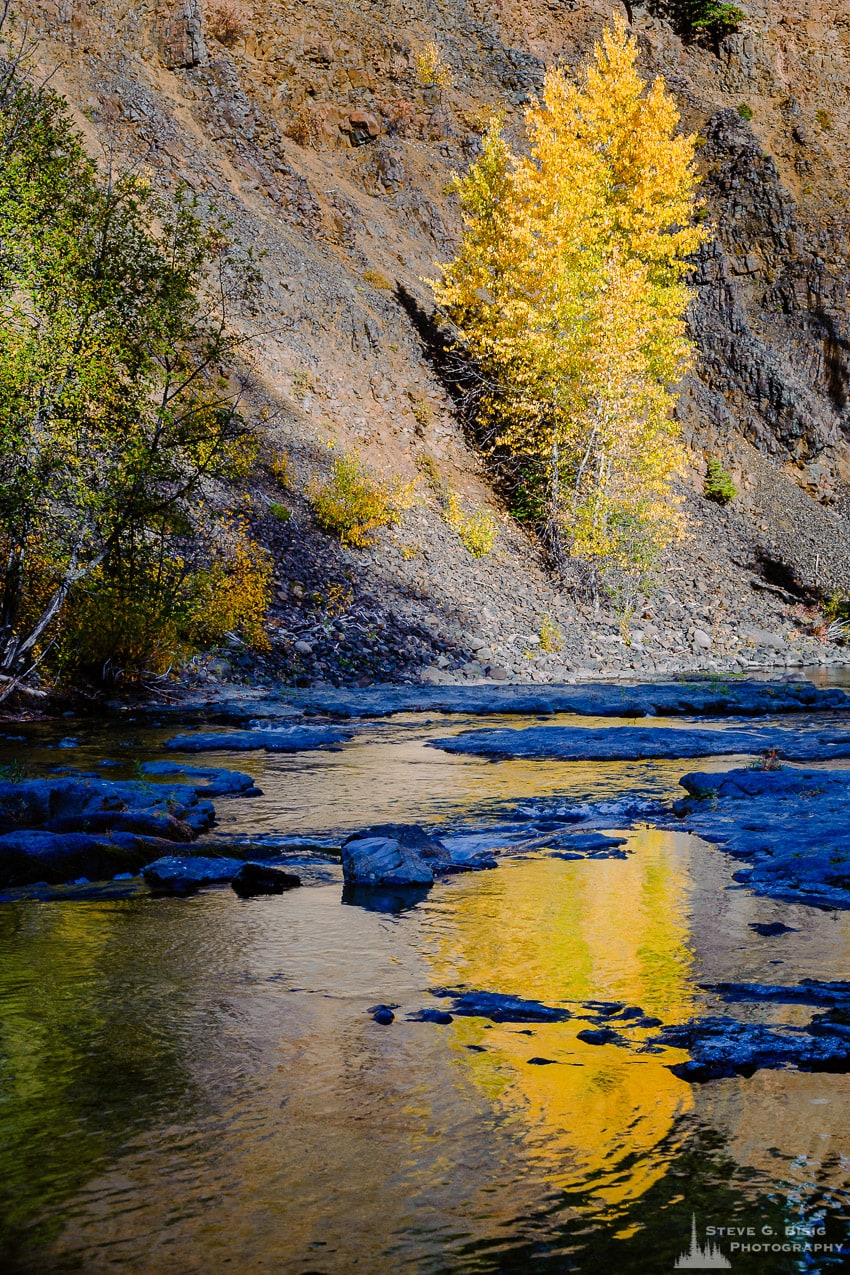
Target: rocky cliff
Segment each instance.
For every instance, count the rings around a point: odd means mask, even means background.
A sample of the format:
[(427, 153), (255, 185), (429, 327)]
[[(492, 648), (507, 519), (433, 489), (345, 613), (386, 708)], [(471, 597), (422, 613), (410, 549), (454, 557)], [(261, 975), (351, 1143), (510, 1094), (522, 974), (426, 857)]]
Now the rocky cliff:
[[(231, 217), (238, 234), (266, 254), (253, 407), (272, 446), (287, 448), (296, 480), (286, 525), (263, 513), (270, 500), (281, 500), (268, 474), (259, 477), (253, 499), (257, 521), (278, 559), (276, 614), (278, 658), (296, 676), (391, 675), (418, 664), (468, 665), (468, 672), (545, 678), (605, 665), (651, 669), (809, 660), (826, 654), (805, 636), (814, 593), (850, 588), (845, 483), (850, 473), (850, 334), (847, 311), (850, 148), (850, 12), (819, 0), (749, 0), (746, 23), (714, 49), (684, 42), (646, 7), (631, 6), (645, 76), (663, 74), (699, 140), (705, 198), (716, 234), (698, 260), (693, 326), (699, 349), (698, 369), (684, 386), (678, 411), (691, 453), (688, 540), (668, 555), (660, 586), (628, 646), (612, 616), (597, 620), (548, 580), (530, 537), (501, 510), (429, 355), (430, 293), (424, 281), (453, 250), (459, 219), (447, 182), (476, 155), (483, 122), (497, 108), (518, 138), (525, 103), (554, 59), (578, 67), (612, 11), (612, 0), (265, 0), (144, 0), (129, 7), (114, 0), (21, 0), (19, 10), (38, 39), (36, 61), (68, 99), (93, 150), (108, 144), (144, 163), (163, 188), (182, 178)], [(473, 560), (442, 518), (434, 484), (419, 480), (420, 497), (399, 531), (368, 552), (343, 551), (315, 530), (300, 488), (327, 464), (328, 446), (355, 447), (379, 470), (412, 479), (424, 469), (471, 508), (490, 507), (501, 522), (495, 551)], [(723, 510), (700, 496), (709, 457), (718, 457), (739, 483), (740, 497)], [(416, 57), (433, 40), (448, 71), (444, 84), (423, 84)], [(539, 627), (544, 614), (564, 631), (560, 650), (540, 655)], [(348, 601), (335, 621), (327, 602), (334, 584)]]

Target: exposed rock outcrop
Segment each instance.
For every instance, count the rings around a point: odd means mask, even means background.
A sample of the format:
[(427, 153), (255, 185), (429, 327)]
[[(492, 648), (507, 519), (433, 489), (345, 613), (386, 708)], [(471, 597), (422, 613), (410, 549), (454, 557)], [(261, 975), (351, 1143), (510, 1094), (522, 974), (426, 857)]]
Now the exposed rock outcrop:
[(207, 57), (202, 10), (200, 0), (176, 0), (176, 3), (170, 3), (162, 24), (162, 54), (165, 65), (173, 69), (184, 69), (206, 64)]

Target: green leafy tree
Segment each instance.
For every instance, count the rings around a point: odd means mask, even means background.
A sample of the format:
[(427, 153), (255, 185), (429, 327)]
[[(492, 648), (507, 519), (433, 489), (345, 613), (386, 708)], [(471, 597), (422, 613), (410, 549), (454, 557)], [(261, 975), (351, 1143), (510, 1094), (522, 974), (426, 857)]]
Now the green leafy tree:
[(250, 302), (258, 279), (252, 261), (234, 249), (225, 223), (203, 211), (186, 189), (162, 198), (140, 172), (104, 173), (86, 153), (59, 96), (28, 81), (17, 62), (6, 62), (0, 79), (0, 697), (29, 673), (61, 630), (61, 618), (76, 597), (100, 582), (116, 600), (159, 586), (161, 598), (185, 589), (192, 563), (186, 553), (203, 519), (208, 534), (211, 522), (203, 504), (211, 483), (243, 468), (250, 450), (239, 408), (243, 388), (233, 370), (245, 341), (231, 327), (231, 311)]

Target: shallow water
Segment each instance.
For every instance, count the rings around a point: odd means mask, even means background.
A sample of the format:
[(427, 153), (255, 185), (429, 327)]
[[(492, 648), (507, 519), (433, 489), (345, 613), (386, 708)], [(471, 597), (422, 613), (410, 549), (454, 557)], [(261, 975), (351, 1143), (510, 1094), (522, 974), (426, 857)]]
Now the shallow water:
[[(404, 1020), (409, 1011), (446, 1004), (431, 989), (459, 985), (545, 1000), (624, 1000), (672, 1022), (714, 1005), (700, 985), (717, 980), (788, 982), (847, 977), (850, 913), (829, 913), (755, 897), (731, 881), (734, 865), (695, 837), (646, 829), (631, 834), (629, 858), (574, 863), (542, 857), (508, 860), (496, 871), (455, 878), (406, 911), (391, 914), (342, 903), (338, 884), (246, 901), (223, 889), (190, 898), (5, 905), (0, 911), (0, 1212), (6, 1268), (17, 1271), (254, 1272), (343, 1275), (348, 1272), (661, 1272), (690, 1245), (691, 1225), (756, 1229), (757, 1235), (721, 1241), (734, 1271), (820, 1271), (850, 1267), (804, 1246), (848, 1241), (849, 1077), (774, 1071), (692, 1087), (667, 1070), (680, 1055), (632, 1052), (577, 1041), (582, 1020), (526, 1027), (459, 1018), (446, 1026)], [(216, 802), (224, 832), (328, 834), (387, 818), (476, 827), (549, 804), (607, 803), (615, 829), (619, 795), (636, 790), (646, 799), (672, 796), (688, 764), (493, 762), (451, 756), (423, 746), (447, 724), (410, 719), (372, 726), (340, 752), (291, 757), (221, 753), (190, 760), (252, 771), (265, 791), (263, 799)], [(91, 765), (100, 758), (127, 755), (127, 772), (164, 734), (83, 730), (76, 748), (27, 750), (33, 763)], [(806, 1021), (805, 1007), (735, 1006), (733, 1012), (764, 1021)], [(761, 939), (748, 925), (778, 918), (800, 931)], [(377, 1026), (366, 1011), (378, 1002), (398, 1005), (392, 1026)], [(825, 1222), (826, 1236), (785, 1240), (784, 1228)], [(742, 1252), (731, 1244), (797, 1243), (801, 1252)]]

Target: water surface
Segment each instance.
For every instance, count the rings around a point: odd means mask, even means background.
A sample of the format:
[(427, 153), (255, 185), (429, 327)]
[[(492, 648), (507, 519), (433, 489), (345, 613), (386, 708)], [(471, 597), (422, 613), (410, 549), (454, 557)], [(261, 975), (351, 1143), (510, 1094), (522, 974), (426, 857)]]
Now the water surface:
[[(732, 864), (697, 838), (648, 828), (631, 833), (629, 858), (577, 863), (535, 856), (437, 886), (424, 901), (395, 914), (344, 904), (337, 883), (244, 902), (226, 888), (189, 898), (7, 905), (0, 909), (0, 1214), (7, 1269), (24, 1272), (276, 1272), (335, 1275), (351, 1272), (657, 1272), (671, 1269), (697, 1225), (766, 1228), (825, 1223), (830, 1243), (846, 1239), (850, 1077), (781, 1071), (691, 1087), (667, 1070), (680, 1055), (633, 1052), (581, 1043), (582, 1020), (526, 1027), (459, 1018), (447, 1026), (405, 1021), (409, 1011), (446, 1004), (432, 990), (457, 985), (554, 1001), (623, 1000), (671, 1022), (714, 1006), (700, 985), (717, 980), (788, 982), (847, 976), (850, 917), (754, 897), (731, 881)], [(417, 720), (377, 725), (340, 752), (293, 757), (219, 754), (203, 760), (252, 771), (265, 791), (262, 800), (217, 802), (224, 832), (330, 834), (389, 818), (483, 827), (546, 804), (607, 803), (614, 829), (621, 795), (637, 790), (648, 801), (672, 796), (686, 764), (490, 762), (449, 756), (423, 745), (447, 723)], [(842, 1269), (823, 1253), (734, 1253), (725, 1242), (735, 1272)], [(86, 766), (120, 752), (118, 735), (100, 729), (61, 753), (33, 748), (31, 758)], [(734, 1006), (759, 1021), (805, 1021), (805, 1007)], [(163, 736), (122, 731), (129, 771)], [(760, 939), (749, 923), (779, 919), (799, 932)], [(377, 1002), (396, 1004), (396, 1022), (381, 1028), (366, 1012)]]

